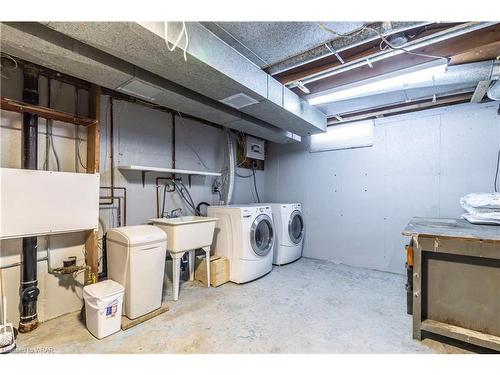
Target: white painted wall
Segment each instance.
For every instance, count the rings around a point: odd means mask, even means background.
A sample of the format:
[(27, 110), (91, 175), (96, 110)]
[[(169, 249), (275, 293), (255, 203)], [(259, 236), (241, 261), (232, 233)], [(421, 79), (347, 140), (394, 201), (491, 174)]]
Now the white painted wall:
[(265, 196), (266, 201), (300, 202), (304, 205), (306, 229), (304, 256), (334, 261), (356, 266), (404, 274), (405, 246), (407, 239), (399, 235), (412, 216), (459, 217), (462, 212), (459, 202), (460, 197), (471, 192), (492, 191), (497, 153), (500, 143), (500, 117), (497, 113), (498, 103), (461, 105), (375, 120), (375, 143), (373, 147), (309, 154), (307, 142), (296, 145), (271, 145), (266, 173)]
[[(172, 166), (171, 153), (171, 135), (172, 123), (170, 114), (122, 101), (114, 101), (114, 135), (115, 165), (136, 164), (149, 166), (168, 167)], [(189, 119), (180, 120), (177, 116), (176, 131), (176, 167), (185, 169), (206, 170), (192, 149), (195, 149), (209, 170), (217, 171), (223, 168), (225, 148), (225, 136), (222, 130)], [(82, 308), (82, 274), (74, 280), (72, 276), (55, 276), (47, 273), (47, 261), (37, 263), (40, 292), (38, 307), (40, 320), (42, 321)], [(122, 173), (117, 167), (115, 171), (116, 186), (125, 186), (127, 190), (127, 225), (143, 224), (156, 215), (156, 203), (155, 174), (147, 174), (146, 185), (142, 186), (141, 173), (128, 171)], [(1, 110), (0, 147), (1, 167), (21, 168), (21, 135), (22, 115)], [(76, 133), (73, 125), (54, 122), (54, 143), (61, 161), (61, 170), (71, 172), (84, 171), (75, 157)], [(51, 267), (62, 266), (62, 259), (72, 255), (78, 256), (78, 264), (84, 264), (84, 233), (76, 233), (50, 236)], [(101, 186), (110, 186), (109, 97), (101, 96)], [(4, 270), (7, 287), (9, 321), (18, 323), (20, 269), (16, 267)], [(75, 109), (75, 92), (72, 86), (52, 81), (52, 99), (58, 109), (73, 113)], [(216, 203), (219, 197), (211, 193), (212, 177), (194, 177), (190, 191), (195, 202), (206, 201), (210, 203)], [(22, 99), (22, 75), (19, 69), (10, 73), (11, 79), (2, 79), (1, 95), (18, 100)], [(20, 261), (21, 240), (5, 240), (0, 242), (0, 266)], [(234, 203), (252, 203), (252, 179), (236, 179)], [(39, 119), (39, 169), (42, 169), (45, 156), (45, 119)], [(116, 208), (101, 208), (100, 215), (108, 228), (117, 226)], [(189, 212), (176, 193), (169, 193), (165, 210), (182, 207), (185, 215)], [(86, 130), (81, 126), (79, 131), (81, 156), (84, 166), (86, 162)], [(41, 77), (39, 85), (40, 105), (47, 105), (47, 81)], [(88, 94), (80, 89), (79, 114), (87, 115)], [(46, 237), (40, 237), (38, 244), (38, 259), (44, 258), (47, 254)], [(264, 190), (264, 172), (257, 172), (258, 189)], [(50, 169), (55, 170), (55, 157), (50, 153)], [(249, 172), (241, 169), (242, 175)], [(51, 213), (32, 213), (43, 215)]]

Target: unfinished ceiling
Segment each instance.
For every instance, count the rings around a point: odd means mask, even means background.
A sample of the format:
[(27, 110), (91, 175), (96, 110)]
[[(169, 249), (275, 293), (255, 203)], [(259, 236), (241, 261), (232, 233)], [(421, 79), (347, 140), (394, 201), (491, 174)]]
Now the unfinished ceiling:
[[(205, 22), (201, 24), (261, 68), (264, 69), (330, 41), (334, 38), (330, 32), (326, 31), (313, 22)], [(352, 33), (363, 26), (364, 22), (324, 22), (326, 26), (341, 34)]]
[[(455, 98), (459, 103), (476, 91), (475, 102), (486, 97), (477, 91), (479, 86), (487, 88), (485, 74), (476, 75), (478, 65), (471, 64), (483, 61), (482, 70), (487, 71), (500, 53), (500, 26), (494, 22), (444, 23), (426, 22), (190, 22), (186, 23), (189, 40), (185, 62), (183, 49), (168, 50), (166, 40), (172, 45), (182, 31), (182, 22), (169, 22), (166, 36), (164, 22), (48, 22), (42, 23), (2, 23), (2, 50), (13, 55), (114, 90), (123, 91), (158, 104), (272, 141), (283, 143), (300, 141), (300, 137), (325, 131), (327, 123), (339, 121), (372, 111), (380, 115), (386, 107), (392, 114), (395, 106), (429, 101), (435, 104)], [(404, 70), (447, 59), (448, 72), (436, 81), (427, 81), (427, 85), (402, 87), (311, 106), (309, 100), (321, 95), (392, 75)], [(130, 91), (131, 86), (155, 93), (145, 97), (141, 92)], [(395, 44), (396, 48), (388, 46), (387, 40)]]

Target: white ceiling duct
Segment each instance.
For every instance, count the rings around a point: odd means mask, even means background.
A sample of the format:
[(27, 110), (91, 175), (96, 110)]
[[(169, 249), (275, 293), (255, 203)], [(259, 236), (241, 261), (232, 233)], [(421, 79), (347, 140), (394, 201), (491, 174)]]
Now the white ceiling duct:
[[(166, 46), (164, 22), (50, 22), (45, 25), (61, 34), (102, 51), (218, 102), (224, 99), (241, 93), (255, 99), (258, 103), (241, 107), (237, 110), (276, 127), (302, 136), (326, 131), (326, 115), (311, 105), (270, 76), (249, 60), (209, 31), (198, 22), (185, 22), (189, 39), (189, 44), (186, 51), (188, 60), (184, 62), (184, 51), (177, 49), (171, 52)], [(168, 42), (173, 44), (184, 26), (181, 22), (168, 22)]]
[[(429, 70), (421, 70), (427, 74), (418, 74), (412, 75), (408, 69), (333, 89), (308, 97), (311, 102), (324, 100), (334, 100), (327, 103), (319, 104), (318, 107), (330, 116), (357, 111), (361, 111), (384, 106), (408, 102), (438, 95), (447, 95), (466, 92), (473, 92), (479, 81), (496, 80), (500, 77), (500, 61), (492, 60), (487, 61), (451, 66), (447, 68), (446, 72), (439, 74), (432, 74), (426, 77)], [(429, 64), (421, 64), (420, 68), (429, 68)], [(356, 97), (350, 96), (356, 90)]]
[(123, 60), (85, 44), (37, 23), (0, 23), (1, 51), (19, 58), (107, 88), (124, 92), (139, 98), (149, 100), (156, 104), (176, 110), (211, 122), (274, 142), (281, 143), (300, 142), (301, 137), (254, 117), (233, 108), (136, 66)]

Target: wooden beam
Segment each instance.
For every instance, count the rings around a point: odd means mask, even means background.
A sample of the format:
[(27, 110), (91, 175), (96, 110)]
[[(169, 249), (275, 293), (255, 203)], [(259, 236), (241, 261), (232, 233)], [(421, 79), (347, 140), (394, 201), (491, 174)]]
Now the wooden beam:
[(92, 85), (89, 94), (89, 115), (94, 121), (92, 125), (88, 127), (87, 144), (87, 173), (99, 173), (100, 141), (100, 128), (99, 124), (100, 110), (100, 104), (101, 90), (100, 86)]
[(500, 54), (500, 35), (498, 35), (499, 40), (495, 42), (483, 45), (479, 45), (476, 47), (461, 53), (455, 55), (451, 57), (450, 64), (454, 65), (459, 64), (471, 63), (472, 62), (496, 59)]
[(43, 118), (83, 126), (91, 126), (95, 124), (96, 120), (94, 119), (78, 116), (43, 106), (29, 104), (4, 97), (1, 97), (0, 105), (0, 109), (20, 113), (29, 113), (37, 115)]
[[(447, 57), (451, 57), (450, 65), (486, 60), (496, 57), (500, 52), (500, 25), (498, 24), (483, 29), (458, 36), (445, 41), (435, 43), (414, 51), (414, 52)], [(407, 54), (400, 54), (373, 64), (373, 68), (365, 66), (309, 83), (305, 86), (313, 93), (319, 92), (361, 80), (420, 64), (432, 60), (432, 58)], [(274, 77), (286, 84), (323, 71), (341, 66), (340, 62), (334, 57), (330, 56), (320, 65), (316, 62), (303, 66), (299, 69), (283, 73)], [(347, 50), (342, 53), (345, 63), (365, 58), (379, 51), (378, 45), (374, 46), (367, 44), (351, 51)], [(292, 89), (299, 95), (304, 95), (296, 88)], [(418, 36), (423, 37), (423, 34)]]
[(500, 351), (500, 337), (493, 335), (469, 329), (450, 324), (429, 319), (427, 319), (421, 322), (421, 329), (425, 331), (462, 341), (475, 345), (488, 348), (496, 351)]
[[(99, 173), (100, 169), (99, 161), (100, 147), (100, 127), (99, 125), (101, 90), (100, 86), (92, 85), (89, 94), (89, 116), (95, 120), (92, 125), (88, 126), (87, 141), (87, 173)], [(86, 263), (90, 268), (87, 273), (86, 282), (97, 282), (98, 268), (98, 230), (93, 230), (88, 233), (85, 244)]]
[[(299, 80), (308, 75), (318, 73), (330, 68), (340, 67), (342, 64), (335, 55), (327, 55), (321, 58), (282, 72), (272, 76), (283, 84), (290, 83)], [(347, 49), (343, 49), (340, 54), (346, 64), (353, 60), (359, 59), (364, 57), (368, 57), (376, 53), (380, 52), (380, 44), (381, 40), (378, 37), (374, 40), (368, 40), (364, 42)], [(417, 27), (414, 29), (406, 30), (403, 34), (416, 34), (413, 40), (418, 39), (457, 25), (459, 23), (440, 23), (427, 26), (420, 31), (421, 27)], [(333, 43), (344, 38), (339, 38), (331, 42)], [(374, 32), (369, 32), (371, 36), (375, 36)]]

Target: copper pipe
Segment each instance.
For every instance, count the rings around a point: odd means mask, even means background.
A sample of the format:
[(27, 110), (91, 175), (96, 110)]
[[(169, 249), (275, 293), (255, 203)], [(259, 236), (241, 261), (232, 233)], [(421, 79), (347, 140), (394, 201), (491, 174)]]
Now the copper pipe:
[[(118, 223), (121, 228), (122, 224), (122, 218), (121, 214), (122, 208), (121, 210), (122, 205), (121, 202), (123, 198), (124, 197), (118, 197), (104, 196), (100, 196), (99, 199), (108, 199), (117, 200), (118, 202), (117, 214), (118, 218)], [(99, 205), (102, 206), (108, 206), (113, 204), (114, 203), (105, 202), (101, 203), (100, 201)], [(125, 219), (124, 225), (126, 226), (126, 221)]]
[[(114, 190), (122, 190), (123, 192), (123, 220), (124, 226), (126, 226), (127, 220), (127, 189), (124, 187), (114, 187)], [(100, 189), (112, 190), (111, 189), (111, 187), (103, 186), (101, 186)], [(111, 202), (107, 203), (108, 205), (113, 204), (111, 197)], [(104, 203), (100, 203), (100, 204), (105, 205)]]

